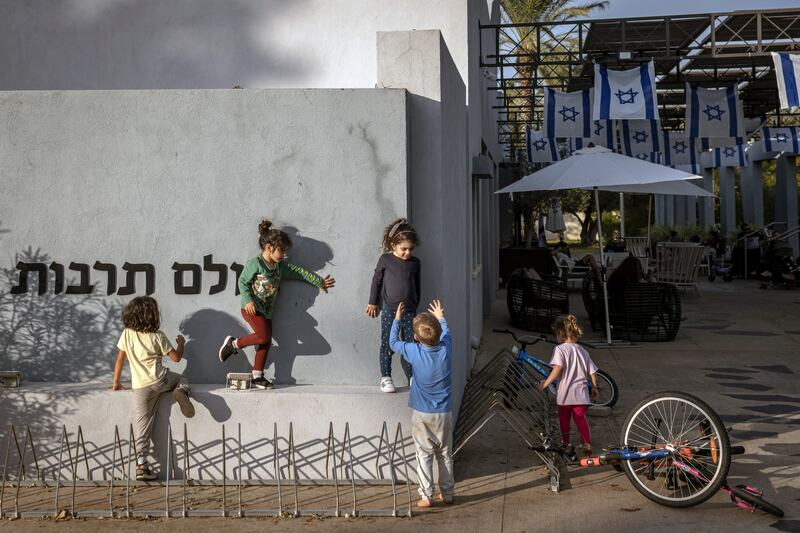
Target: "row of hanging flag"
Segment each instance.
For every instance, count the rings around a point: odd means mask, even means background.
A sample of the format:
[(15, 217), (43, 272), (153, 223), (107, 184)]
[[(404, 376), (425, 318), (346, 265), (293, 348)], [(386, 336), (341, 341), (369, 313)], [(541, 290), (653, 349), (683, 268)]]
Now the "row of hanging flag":
[[(659, 119), (654, 66), (652, 61), (629, 70), (610, 70), (602, 65), (595, 64), (594, 88), (568, 93), (546, 88), (544, 94), (543, 130), (527, 132), (528, 159), (532, 162), (550, 162), (559, 160), (563, 151), (570, 153), (591, 143), (619, 151), (631, 157), (672, 166), (699, 169), (701, 152), (710, 154), (710, 166), (746, 166), (747, 138), (763, 125), (764, 117), (745, 120), (736, 85), (721, 89), (709, 89), (686, 83), (686, 104), (685, 127), (684, 132), (661, 130)], [(773, 53), (782, 108), (800, 107), (800, 56), (786, 53)], [(765, 150), (799, 153), (797, 128), (763, 128), (762, 141)], [(567, 139), (560, 145), (556, 139)]]
[[(755, 146), (747, 143), (715, 145), (715, 139), (697, 138), (680, 131), (660, 130), (657, 121), (599, 121), (603, 130), (611, 132), (608, 137), (590, 137), (552, 138), (545, 135), (543, 131), (535, 131), (528, 128), (526, 132), (527, 158), (530, 163), (548, 163), (558, 161), (564, 156), (586, 147), (591, 143), (597, 146), (602, 146), (641, 160), (685, 169), (698, 174), (701, 168), (722, 167), (739, 167), (747, 165), (747, 151)], [(760, 149), (764, 152), (783, 152), (800, 156), (800, 127), (761, 127)], [(619, 144), (615, 139), (619, 127)]]

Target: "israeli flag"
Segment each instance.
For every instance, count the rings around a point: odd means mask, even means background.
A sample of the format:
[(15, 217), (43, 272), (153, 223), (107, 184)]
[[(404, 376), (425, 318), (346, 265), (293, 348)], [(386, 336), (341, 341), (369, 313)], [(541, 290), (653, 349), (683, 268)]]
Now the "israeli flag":
[(685, 123), (688, 128), (689, 136), (695, 138), (712, 137), (729, 137), (736, 138), (745, 136), (745, 125), (742, 107), (735, 84), (724, 89), (709, 89), (696, 86), (686, 83), (686, 108)]
[(746, 145), (734, 145), (721, 148), (714, 148), (712, 158), (713, 165), (715, 168), (726, 167), (742, 167), (747, 166), (746, 151)]
[(651, 61), (636, 68), (627, 70), (609, 70), (604, 65), (595, 64), (593, 115), (593, 120), (614, 119), (637, 119), (658, 120), (658, 111), (654, 65)]
[(623, 152), (624, 154), (632, 157), (636, 157), (641, 154), (648, 154), (660, 152), (660, 129), (659, 122), (654, 120), (623, 120), (618, 122), (621, 124), (621, 137)]
[(663, 145), (664, 165), (669, 166), (692, 165), (693, 167), (697, 165), (699, 160), (698, 155), (696, 140), (682, 132), (664, 130), (662, 138)]
[(548, 163), (560, 160), (559, 151), (555, 139), (545, 137), (542, 131), (535, 131), (526, 126), (526, 138), (528, 161), (535, 163)]
[(569, 138), (567, 144), (567, 152), (570, 156), (577, 150), (587, 147), (590, 142), (590, 139), (578, 138)]
[(772, 56), (775, 68), (780, 104), (781, 109), (790, 109), (800, 106), (800, 55), (783, 52), (779, 53), (772, 52)]
[(550, 88), (545, 88), (544, 95), (544, 135), (549, 138), (563, 137), (572, 138), (588, 138), (591, 134), (591, 89), (568, 93), (561, 92)]
[(653, 163), (660, 164), (662, 160), (662, 154), (659, 152), (654, 152), (646, 153), (642, 152), (632, 156), (639, 160)]
[(798, 140), (799, 136), (797, 127), (782, 127), (778, 128), (764, 127), (762, 131), (762, 140), (764, 151), (769, 152), (784, 152), (792, 154), (800, 153), (800, 144)]
[(616, 134), (614, 121), (609, 120), (592, 120), (590, 141), (596, 146), (601, 146), (616, 151)]
[(700, 148), (703, 150), (710, 150), (714, 148), (722, 148), (728, 146), (746, 144), (746, 137), (702, 137), (700, 140)]

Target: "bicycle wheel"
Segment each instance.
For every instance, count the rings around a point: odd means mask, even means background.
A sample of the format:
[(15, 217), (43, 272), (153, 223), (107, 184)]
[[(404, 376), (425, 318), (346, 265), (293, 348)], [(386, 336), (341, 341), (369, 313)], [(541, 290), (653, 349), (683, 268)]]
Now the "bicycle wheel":
[(731, 488), (731, 492), (737, 499), (741, 500), (754, 507), (780, 518), (784, 516), (783, 510), (776, 506), (766, 501), (757, 494), (755, 494), (744, 485), (738, 485)]
[(592, 405), (599, 406), (612, 407), (617, 403), (619, 395), (618, 389), (616, 383), (612, 377), (602, 370), (598, 370), (596, 374), (597, 375), (598, 389), (600, 393), (600, 396), (597, 401), (591, 400)]
[(645, 398), (636, 405), (628, 416), (621, 430), (620, 441), (624, 447), (642, 451), (667, 449), (669, 453), (668, 457), (639, 461), (624, 461), (623, 467), (627, 476), (636, 489), (647, 498), (662, 505), (673, 507), (686, 507), (696, 505), (706, 500), (716, 493), (726, 478), (730, 464), (730, 447), (728, 435), (720, 418), (707, 404), (692, 395), (676, 392), (661, 392)]

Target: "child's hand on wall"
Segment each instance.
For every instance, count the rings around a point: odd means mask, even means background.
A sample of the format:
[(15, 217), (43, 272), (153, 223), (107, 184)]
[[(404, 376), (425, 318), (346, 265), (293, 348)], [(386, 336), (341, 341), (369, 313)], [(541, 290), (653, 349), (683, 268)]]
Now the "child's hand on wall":
[(379, 313), (378, 306), (373, 304), (368, 304), (365, 311), (368, 316), (372, 318), (376, 318), (377, 317)]
[(402, 301), (398, 306), (395, 317), (395, 320), (401, 320), (403, 313), (405, 309), (405, 305)]
[(175, 339), (178, 346), (182, 346), (185, 345), (185, 337), (182, 335), (177, 335)]
[(429, 306), (429, 311), (434, 315), (437, 320), (441, 320), (444, 319), (444, 310), (439, 300), (433, 300)]
[(119, 390), (123, 390), (126, 388), (124, 387), (123, 387), (121, 383), (117, 382), (115, 382), (108, 388), (111, 390), (115, 390), (115, 391)]
[(256, 308), (254, 303), (251, 301), (246, 304), (244, 308), (246, 314), (250, 316), (255, 316), (256, 312)]
[(320, 286), (321, 291), (327, 293), (329, 289), (334, 287), (335, 285), (335, 279), (333, 278), (329, 275), (326, 275), (322, 282), (321, 288)]

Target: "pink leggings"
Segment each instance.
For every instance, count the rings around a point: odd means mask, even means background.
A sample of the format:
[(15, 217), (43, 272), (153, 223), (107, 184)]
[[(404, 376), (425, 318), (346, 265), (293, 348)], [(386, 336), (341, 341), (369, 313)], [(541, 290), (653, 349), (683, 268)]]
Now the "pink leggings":
[(570, 443), (570, 422), (571, 416), (574, 420), (584, 444), (591, 444), (591, 439), (589, 427), (586, 417), (587, 405), (558, 405), (558, 411), (562, 441), (565, 445)]

